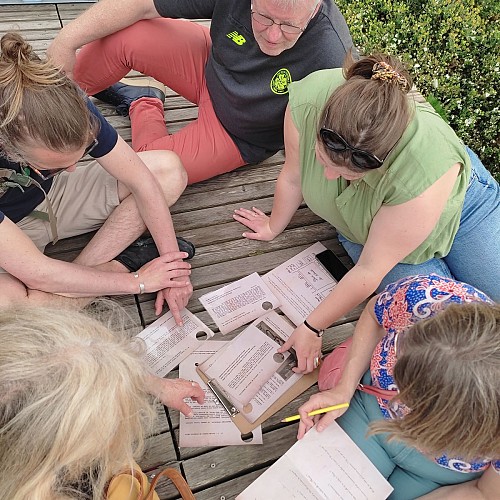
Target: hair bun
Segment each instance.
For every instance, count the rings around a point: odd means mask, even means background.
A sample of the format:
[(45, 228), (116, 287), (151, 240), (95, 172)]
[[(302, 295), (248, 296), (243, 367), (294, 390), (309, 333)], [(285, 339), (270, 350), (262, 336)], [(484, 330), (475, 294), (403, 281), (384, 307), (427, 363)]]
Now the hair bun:
[(372, 68), (372, 74), (371, 79), (376, 80), (395, 82), (400, 88), (403, 92), (407, 93), (410, 89), (410, 85), (406, 77), (394, 69), (391, 65), (384, 61), (379, 61), (374, 64)]
[(32, 49), (31, 45), (27, 42), (17, 33), (10, 32), (1, 37), (0, 43), (1, 57), (4, 61), (18, 64), (22, 61), (28, 61), (36, 57)]

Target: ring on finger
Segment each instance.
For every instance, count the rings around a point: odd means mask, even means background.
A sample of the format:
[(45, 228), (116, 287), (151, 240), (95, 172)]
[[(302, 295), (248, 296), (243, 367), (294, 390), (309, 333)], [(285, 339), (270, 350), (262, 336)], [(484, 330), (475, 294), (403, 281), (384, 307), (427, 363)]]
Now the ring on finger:
[(313, 366), (315, 370), (320, 364), (320, 358), (317, 356), (316, 356), (313, 361)]

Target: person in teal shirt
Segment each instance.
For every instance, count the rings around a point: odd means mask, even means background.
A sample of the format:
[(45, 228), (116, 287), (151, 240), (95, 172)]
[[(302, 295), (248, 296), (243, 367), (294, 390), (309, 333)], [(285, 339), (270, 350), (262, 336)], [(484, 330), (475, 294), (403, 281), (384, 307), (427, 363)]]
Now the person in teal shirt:
[(380, 292), (387, 284), (410, 275), (433, 273), (466, 282), (482, 290), (494, 300), (500, 300), (500, 188), (472, 151), (465, 147), (453, 131), (428, 104), (416, 103), (408, 93), (412, 86), (411, 77), (397, 58), (378, 54), (355, 61), (347, 60), (344, 69), (321, 70), (291, 85), (289, 103), (285, 116), (285, 139), (286, 161), (278, 179), (271, 216), (267, 216), (257, 208), (236, 210), (233, 217), (253, 231), (243, 233), (246, 238), (270, 241), (284, 230), (303, 200), (316, 213), (336, 227), (341, 242), (355, 264), (324, 301), (307, 317), (307, 325), (299, 325), (282, 350), (294, 347), (298, 356), (297, 372), (307, 373), (315, 368), (321, 353), (321, 339), (318, 333), (376, 292)]

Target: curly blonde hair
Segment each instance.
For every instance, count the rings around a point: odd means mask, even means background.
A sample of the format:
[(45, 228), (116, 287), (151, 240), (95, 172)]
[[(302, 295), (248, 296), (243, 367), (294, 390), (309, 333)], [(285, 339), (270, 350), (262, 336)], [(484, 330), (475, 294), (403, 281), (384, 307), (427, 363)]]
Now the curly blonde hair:
[(97, 320), (79, 312), (38, 308), (0, 310), (0, 447), (0, 481), (3, 497), (13, 500), (38, 500), (70, 498), (85, 498), (102, 499), (107, 483), (112, 476), (125, 467), (132, 467), (133, 461), (143, 450), (145, 432), (150, 429), (155, 413), (144, 387), (145, 374), (140, 349), (126, 335), (114, 332)]

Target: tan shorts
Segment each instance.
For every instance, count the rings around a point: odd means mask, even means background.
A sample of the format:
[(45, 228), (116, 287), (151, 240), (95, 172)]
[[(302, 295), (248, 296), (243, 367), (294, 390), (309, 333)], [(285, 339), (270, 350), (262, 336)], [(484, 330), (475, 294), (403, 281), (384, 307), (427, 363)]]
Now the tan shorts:
[[(57, 219), (57, 228), (59, 239), (63, 239), (93, 231), (99, 229), (113, 211), (120, 203), (118, 195), (118, 181), (105, 170), (94, 160), (90, 164), (78, 167), (75, 172), (63, 172), (55, 177), (48, 195)], [(52, 241), (52, 237), (49, 222), (28, 215), (16, 224), (29, 237), (42, 252), (47, 244)], [(43, 212), (47, 212), (46, 199), (34, 209)]]

